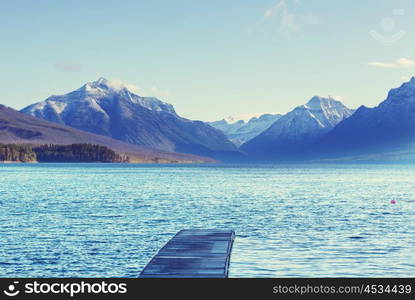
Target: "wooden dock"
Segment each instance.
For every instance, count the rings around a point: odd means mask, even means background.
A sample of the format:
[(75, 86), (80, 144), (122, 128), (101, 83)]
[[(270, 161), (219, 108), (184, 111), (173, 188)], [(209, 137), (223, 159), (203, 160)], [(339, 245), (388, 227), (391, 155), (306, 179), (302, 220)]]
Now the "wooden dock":
[(192, 230), (182, 230), (175, 235), (153, 258), (140, 274), (139, 277), (154, 278), (227, 278), (228, 276), (231, 251), (235, 235), (234, 231), (216, 230), (207, 230), (196, 229)]

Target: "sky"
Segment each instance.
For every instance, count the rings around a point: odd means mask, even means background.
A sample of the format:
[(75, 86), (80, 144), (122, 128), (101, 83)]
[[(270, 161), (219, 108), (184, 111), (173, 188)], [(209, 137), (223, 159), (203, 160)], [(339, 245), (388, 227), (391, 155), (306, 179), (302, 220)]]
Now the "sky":
[(50, 95), (65, 94), (101, 77), (124, 83), (141, 96), (155, 96), (174, 105), (178, 113), (187, 118), (208, 121), (218, 120), (230, 116), (240, 117), (262, 113), (284, 113), (306, 102), (315, 95), (339, 97), (348, 107), (356, 108), (361, 105), (374, 106), (386, 98), (387, 92), (415, 75), (415, 2), (411, 0), (336, 1), (330, 0), (155, 0), (151, 1), (75, 0), (18, 0), (12, 1), (0, 0), (0, 103), (18, 109), (45, 99)]

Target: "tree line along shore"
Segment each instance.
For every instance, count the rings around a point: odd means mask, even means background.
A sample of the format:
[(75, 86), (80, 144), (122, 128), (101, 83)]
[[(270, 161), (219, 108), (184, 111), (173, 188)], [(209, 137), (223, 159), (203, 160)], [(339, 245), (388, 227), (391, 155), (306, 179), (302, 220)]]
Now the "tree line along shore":
[(118, 163), (129, 162), (129, 157), (117, 153), (111, 149), (102, 145), (88, 144), (54, 145), (56, 144), (38, 145), (16, 144), (0, 144), (0, 162), (95, 162)]

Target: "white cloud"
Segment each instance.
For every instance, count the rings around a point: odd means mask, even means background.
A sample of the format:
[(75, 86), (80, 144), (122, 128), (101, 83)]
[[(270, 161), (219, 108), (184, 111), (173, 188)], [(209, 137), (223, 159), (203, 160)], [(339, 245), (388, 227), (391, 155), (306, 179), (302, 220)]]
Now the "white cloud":
[(80, 64), (74, 63), (56, 63), (55, 65), (55, 69), (62, 72), (78, 72), (82, 71), (82, 67)]
[(156, 87), (152, 87), (151, 90), (152, 95), (158, 98), (165, 98), (169, 97), (170, 94), (169, 91), (165, 90), (162, 90)]
[(328, 96), (335, 100), (340, 101), (344, 101), (344, 97), (342, 96), (337, 95), (335, 96)]
[(287, 36), (289, 36), (292, 34), (301, 30), (301, 26), (297, 21), (295, 16), (290, 14), (286, 14), (281, 17), (280, 30), (280, 32)]
[(269, 19), (270, 18), (277, 16), (280, 14), (286, 14), (287, 12), (287, 5), (286, 1), (282, 0), (279, 1), (279, 2), (272, 7), (265, 10), (264, 17)]
[(120, 90), (124, 88), (127, 88), (130, 92), (135, 93), (140, 93), (140, 88), (137, 86), (133, 84), (127, 83), (124, 82), (119, 79), (113, 79), (115, 80), (110, 80), (108, 81), (108, 85), (117, 90)]
[(319, 24), (321, 20), (316, 16), (311, 14), (303, 15), (298, 14), (294, 14), (291, 9), (291, 4), (296, 4), (300, 2), (297, 0), (279, 0), (275, 5), (265, 10), (264, 15), (265, 20), (277, 22), (278, 30), (282, 35), (286, 36), (290, 36), (295, 33), (300, 32), (303, 27), (307, 25), (312, 25)]
[(405, 58), (401, 58), (392, 63), (380, 62), (369, 62), (368, 65), (373, 67), (386, 68), (408, 68), (415, 67), (415, 61)]

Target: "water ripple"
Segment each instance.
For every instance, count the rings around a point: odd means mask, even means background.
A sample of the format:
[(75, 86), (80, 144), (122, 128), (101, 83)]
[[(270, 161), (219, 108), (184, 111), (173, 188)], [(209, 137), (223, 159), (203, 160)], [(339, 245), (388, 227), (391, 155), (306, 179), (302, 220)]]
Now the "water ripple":
[[(326, 165), (296, 166), (178, 165), (161, 166), (139, 165), (71, 164), (0, 165), (0, 236), (2, 240), (0, 248), (0, 277), (135, 277), (158, 250), (179, 230), (185, 228), (222, 228), (235, 230), (237, 235), (231, 259), (230, 276), (235, 277), (362, 277), (414, 277), (413, 251), (415, 244), (414, 218), (415, 204), (415, 167), (405, 166)], [(397, 204), (391, 206), (390, 199), (397, 199)]]

